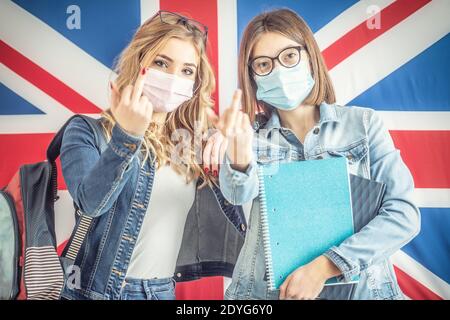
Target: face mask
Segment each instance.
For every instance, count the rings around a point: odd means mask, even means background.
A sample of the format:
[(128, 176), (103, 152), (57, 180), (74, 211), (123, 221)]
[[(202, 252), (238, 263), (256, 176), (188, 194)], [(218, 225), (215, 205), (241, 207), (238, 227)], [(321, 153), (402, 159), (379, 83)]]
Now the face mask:
[(308, 68), (307, 61), (301, 61), (298, 65), (292, 68), (288, 68), (280, 66), (276, 68), (267, 76), (261, 76), (255, 75), (255, 80), (258, 88), (257, 91), (257, 99), (265, 102), (281, 110), (290, 110), (294, 109), (300, 105), (310, 93), (315, 83)]
[(143, 90), (143, 94), (148, 97), (149, 101), (153, 104), (154, 112), (171, 112), (178, 108), (183, 103), (191, 99), (193, 95), (194, 82), (193, 80), (187, 79), (171, 74), (166, 73), (155, 69), (149, 69), (146, 78)]

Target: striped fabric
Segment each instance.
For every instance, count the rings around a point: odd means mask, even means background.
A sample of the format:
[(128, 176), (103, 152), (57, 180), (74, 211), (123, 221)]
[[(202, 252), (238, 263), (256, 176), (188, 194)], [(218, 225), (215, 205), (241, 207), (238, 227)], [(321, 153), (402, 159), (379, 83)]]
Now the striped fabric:
[(45, 247), (30, 247), (26, 249), (25, 256), (24, 281), (27, 294), (27, 299), (32, 300), (39, 300), (58, 299), (64, 284), (64, 280), (63, 271), (54, 247), (50, 246)]
[(81, 247), (89, 229), (92, 219), (91, 217), (82, 214), (81, 216), (80, 214), (80, 219), (79, 223), (76, 227), (75, 233), (72, 241), (71, 241), (65, 257), (70, 259), (74, 261)]

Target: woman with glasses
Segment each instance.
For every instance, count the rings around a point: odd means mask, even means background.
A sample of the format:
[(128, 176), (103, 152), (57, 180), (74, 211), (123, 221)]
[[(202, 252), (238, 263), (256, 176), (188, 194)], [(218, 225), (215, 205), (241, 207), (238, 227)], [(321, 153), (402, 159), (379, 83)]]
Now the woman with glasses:
[(118, 59), (116, 70), (118, 76), (111, 85), (111, 105), (95, 123), (103, 136), (98, 143), (94, 130), (80, 117), (70, 122), (64, 134), (61, 151), (62, 170), (67, 186), (78, 210), (76, 227), (61, 258), (67, 277), (62, 295), (63, 299), (175, 299), (175, 281), (184, 281), (219, 275), (230, 276), (242, 244), (246, 226), (241, 207), (230, 205), (223, 197), (217, 186), (217, 176), (209, 175), (201, 168), (203, 138), (208, 129), (205, 111), (214, 105), (210, 98), (215, 85), (214, 76), (206, 54), (207, 27), (198, 22), (170, 12), (161, 11), (140, 27)]
[[(247, 26), (242, 37), (239, 59), (239, 77), (242, 94), (242, 112), (239, 108), (241, 92), (236, 93), (233, 106), (224, 112), (220, 118), (210, 112), (210, 118), (221, 132), (210, 138), (209, 143), (220, 149), (223, 141), (227, 145), (225, 161), (220, 170), (220, 187), (227, 200), (234, 205), (252, 202), (248, 232), (233, 274), (233, 280), (225, 295), (229, 299), (306, 299), (343, 297), (343, 290), (349, 290), (349, 286), (324, 287), (325, 282), (335, 276), (343, 283), (347, 283), (359, 276), (359, 283), (346, 296), (355, 299), (402, 299), (403, 295), (398, 285), (389, 257), (407, 243), (419, 232), (420, 224), (419, 211), (413, 201), (413, 180), (379, 115), (373, 109), (337, 105), (332, 83), (318, 46), (310, 29), (297, 14), (289, 10), (281, 9), (256, 16)], [(319, 159), (343, 156), (347, 158), (350, 173), (386, 183), (386, 192), (377, 216), (361, 230), (344, 241), (338, 246), (334, 246), (306, 265), (301, 265), (287, 277), (279, 290), (268, 290), (266, 280), (265, 263), (259, 211), (257, 165), (269, 163)], [(285, 190), (295, 197), (295, 190)], [(216, 138), (221, 134), (226, 138)]]

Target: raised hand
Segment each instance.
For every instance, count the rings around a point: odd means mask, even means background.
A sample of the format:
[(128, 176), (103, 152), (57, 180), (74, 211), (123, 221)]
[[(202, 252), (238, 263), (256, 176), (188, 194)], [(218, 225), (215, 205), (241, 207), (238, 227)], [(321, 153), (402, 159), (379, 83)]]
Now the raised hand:
[(115, 119), (121, 128), (132, 135), (139, 136), (143, 136), (145, 133), (151, 121), (153, 112), (153, 106), (146, 96), (142, 95), (147, 68), (143, 68), (138, 76), (134, 85), (127, 85), (120, 94), (113, 83), (111, 83), (112, 92), (111, 95), (111, 111)]
[(215, 127), (220, 131), (227, 141), (226, 153), (231, 162), (232, 168), (241, 171), (245, 171), (252, 160), (252, 151), (253, 129), (250, 122), (249, 116), (240, 110), (240, 105), (242, 93), (241, 90), (236, 90), (234, 94), (231, 106), (223, 112), (223, 113), (219, 118), (211, 109), (207, 109), (207, 114), (209, 119)]

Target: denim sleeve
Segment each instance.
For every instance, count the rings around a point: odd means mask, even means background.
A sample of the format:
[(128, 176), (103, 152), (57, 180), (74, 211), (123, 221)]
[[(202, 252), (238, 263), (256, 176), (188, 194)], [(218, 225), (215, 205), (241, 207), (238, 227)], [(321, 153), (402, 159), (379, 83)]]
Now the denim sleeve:
[(101, 155), (95, 144), (94, 134), (86, 123), (82, 119), (74, 118), (67, 127), (63, 137), (60, 156), (63, 174), (69, 193), (82, 212), (88, 216), (95, 217), (102, 215), (111, 208), (129, 177), (127, 173), (137, 163), (133, 160), (140, 148), (143, 138), (129, 135), (117, 124), (113, 127), (112, 136), (107, 148)]
[(242, 172), (233, 169), (230, 164), (231, 163), (227, 155), (225, 155), (224, 163), (219, 170), (219, 182), (222, 193), (229, 202), (234, 205), (241, 205), (254, 199), (259, 194), (258, 186), (257, 165), (255, 160), (253, 159), (246, 171)]
[(368, 109), (364, 117), (369, 143), (369, 157), (371, 178), (386, 183), (386, 192), (381, 207), (377, 216), (359, 232), (350, 237), (338, 246), (333, 247), (324, 254), (335, 263), (342, 272), (341, 280), (347, 282), (371, 265), (388, 258), (414, 238), (420, 230), (420, 213), (413, 201), (414, 182), (411, 173), (401, 158), (400, 151), (396, 149), (389, 133), (383, 124), (382, 120), (375, 111)]

